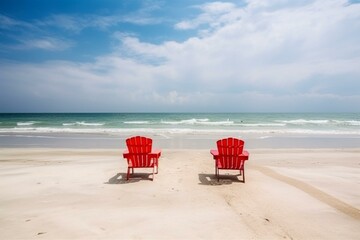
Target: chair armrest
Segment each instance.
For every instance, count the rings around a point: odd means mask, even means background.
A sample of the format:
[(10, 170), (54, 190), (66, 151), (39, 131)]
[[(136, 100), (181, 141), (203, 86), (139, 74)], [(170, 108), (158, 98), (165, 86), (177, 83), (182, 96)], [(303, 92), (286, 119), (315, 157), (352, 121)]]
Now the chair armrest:
[(153, 149), (151, 153), (152, 157), (159, 158), (161, 155), (161, 149)]
[(218, 150), (213, 149), (209, 151), (211, 152), (210, 153), (213, 155), (214, 159), (219, 155), (219, 154)]
[(123, 154), (123, 158), (128, 158), (129, 156), (129, 152), (126, 148), (126, 150), (124, 150)]
[(246, 160), (248, 160), (249, 156), (249, 152), (244, 150), (242, 154), (245, 158), (246, 157), (245, 161)]

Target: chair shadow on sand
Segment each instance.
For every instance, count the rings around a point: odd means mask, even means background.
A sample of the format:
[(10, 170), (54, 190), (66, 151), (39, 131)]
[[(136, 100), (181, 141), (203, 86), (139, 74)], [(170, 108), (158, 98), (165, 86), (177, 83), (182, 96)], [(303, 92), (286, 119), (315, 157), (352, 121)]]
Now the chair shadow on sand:
[(152, 173), (134, 173), (132, 174), (130, 179), (128, 180), (126, 180), (127, 174), (125, 173), (117, 173), (117, 174), (109, 179), (107, 183), (106, 181), (105, 184), (126, 184), (138, 182), (142, 180), (152, 180)]
[(228, 185), (233, 183), (234, 182), (244, 183), (239, 179), (240, 174), (235, 175), (233, 174), (220, 175), (220, 177), (219, 182), (215, 174), (208, 174), (200, 173), (199, 175), (198, 173), (200, 183), (198, 184), (203, 185), (210, 185), (214, 186), (223, 185)]

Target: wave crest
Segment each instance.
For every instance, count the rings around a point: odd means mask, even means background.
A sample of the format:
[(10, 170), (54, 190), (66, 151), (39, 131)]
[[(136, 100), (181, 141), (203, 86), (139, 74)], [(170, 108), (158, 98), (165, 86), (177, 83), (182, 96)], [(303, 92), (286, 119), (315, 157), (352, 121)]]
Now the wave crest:
[(35, 121), (28, 121), (26, 122), (17, 122), (17, 126), (28, 126), (33, 125), (39, 122)]
[(167, 121), (161, 120), (162, 125), (163, 124), (176, 125), (210, 125), (214, 126), (219, 125), (217, 126), (224, 125), (234, 125), (234, 121), (230, 121), (228, 118), (226, 121), (208, 121), (210, 120), (206, 118), (202, 119), (198, 119), (194, 118), (192, 119), (183, 120), (177, 121)]
[(103, 123), (90, 123), (82, 121), (82, 122), (66, 123), (61, 124), (64, 126), (73, 126), (77, 125), (82, 126), (102, 126), (105, 124)]

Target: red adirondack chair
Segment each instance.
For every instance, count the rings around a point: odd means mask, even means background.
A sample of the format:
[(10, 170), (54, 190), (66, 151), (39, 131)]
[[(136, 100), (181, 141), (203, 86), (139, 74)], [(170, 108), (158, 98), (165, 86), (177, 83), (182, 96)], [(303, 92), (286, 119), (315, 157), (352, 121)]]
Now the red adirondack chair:
[(240, 139), (230, 137), (223, 139), (217, 141), (217, 150), (211, 150), (210, 152), (215, 160), (215, 174), (219, 180), (219, 169), (228, 170), (239, 170), (245, 184), (245, 162), (249, 157), (249, 153), (243, 150), (244, 146), (244, 141)]
[(158, 160), (161, 155), (161, 150), (152, 150), (152, 139), (146, 137), (140, 136), (136, 136), (127, 139), (126, 144), (128, 149), (123, 153), (123, 158), (127, 159), (128, 165), (127, 176), (127, 180), (129, 180), (130, 174), (130, 169), (134, 174), (134, 168), (153, 168), (153, 176), (152, 181), (154, 178), (154, 173), (158, 173)]

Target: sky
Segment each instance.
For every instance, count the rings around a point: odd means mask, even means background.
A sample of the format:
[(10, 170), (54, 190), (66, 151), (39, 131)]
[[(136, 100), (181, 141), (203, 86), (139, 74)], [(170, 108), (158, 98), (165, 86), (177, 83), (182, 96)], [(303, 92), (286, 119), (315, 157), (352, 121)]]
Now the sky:
[(227, 1), (183, 0), (176, 1), (154, 0), (31, 0), (2, 0), (0, 4), (0, 112), (309, 112), (360, 112), (360, 1), (338, 0), (249, 0)]

